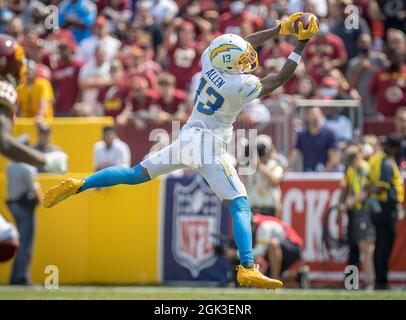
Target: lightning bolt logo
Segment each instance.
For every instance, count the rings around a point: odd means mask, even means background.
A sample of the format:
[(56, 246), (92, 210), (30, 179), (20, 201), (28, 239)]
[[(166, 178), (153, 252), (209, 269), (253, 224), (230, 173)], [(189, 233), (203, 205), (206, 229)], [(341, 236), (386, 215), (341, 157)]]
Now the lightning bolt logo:
[(211, 60), (218, 54), (225, 51), (236, 50), (243, 51), (242, 49), (237, 46), (233, 44), (223, 44), (213, 50), (210, 55), (210, 60)]

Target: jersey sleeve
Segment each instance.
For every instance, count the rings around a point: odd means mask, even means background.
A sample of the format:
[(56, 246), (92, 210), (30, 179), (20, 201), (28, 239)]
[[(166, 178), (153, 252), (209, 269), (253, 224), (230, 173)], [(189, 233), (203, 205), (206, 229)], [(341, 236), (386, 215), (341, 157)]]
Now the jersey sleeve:
[(262, 87), (261, 82), (259, 78), (253, 75), (246, 75), (242, 77), (242, 83), (239, 91), (240, 95), (241, 102), (245, 104), (250, 102), (257, 98), (260, 94), (262, 90)]

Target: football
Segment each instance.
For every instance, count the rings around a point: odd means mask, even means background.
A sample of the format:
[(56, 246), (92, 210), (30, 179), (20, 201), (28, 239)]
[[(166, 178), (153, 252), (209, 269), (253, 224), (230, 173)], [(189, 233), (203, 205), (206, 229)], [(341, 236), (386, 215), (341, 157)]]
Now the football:
[(316, 22), (319, 26), (319, 21), (317, 17), (317, 16), (312, 13), (304, 13), (300, 18), (293, 23), (293, 27), (296, 33), (297, 31), (298, 33), (298, 23), (301, 22), (302, 22), (304, 29), (307, 29), (308, 27), (312, 16), (314, 16), (316, 20)]

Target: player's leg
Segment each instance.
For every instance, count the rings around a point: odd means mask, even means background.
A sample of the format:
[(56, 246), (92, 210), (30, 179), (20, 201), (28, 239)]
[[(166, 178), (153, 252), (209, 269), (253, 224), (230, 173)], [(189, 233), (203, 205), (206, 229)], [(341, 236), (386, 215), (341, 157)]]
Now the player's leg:
[(238, 272), (237, 279), (240, 285), (251, 285), (269, 289), (281, 288), (283, 285), (281, 281), (268, 278), (261, 274), (254, 266), (254, 259), (252, 249), (252, 231), (251, 222), (252, 214), (250, 206), (247, 199), (245, 188), (238, 176), (236, 171), (226, 156), (219, 156), (216, 160), (214, 164), (205, 164), (199, 171), (206, 180), (212, 189), (223, 202), (232, 215), (233, 221), (232, 227), (235, 241), (238, 249), (241, 265), (237, 266)]
[(86, 178), (83, 179), (84, 183), (78, 190), (80, 192), (93, 188), (108, 187), (121, 184), (135, 185), (150, 181), (161, 175), (184, 167), (184, 165), (175, 162), (171, 160), (172, 150), (172, 145), (170, 145), (152, 155), (137, 165), (131, 168), (119, 167), (110, 167), (99, 171)]
[(279, 240), (280, 239), (273, 238), (275, 239), (272, 239), (269, 245), (268, 256), (268, 260), (270, 264), (271, 274), (272, 278), (280, 279), (281, 277), (281, 271), (283, 255), (281, 244)]
[(135, 185), (147, 182), (157, 177), (162, 174), (170, 172), (185, 166), (173, 160), (172, 153), (172, 144), (149, 157), (136, 166), (129, 168), (116, 166), (103, 169), (83, 179), (77, 179), (69, 178), (47, 191), (44, 198), (44, 206), (48, 208), (52, 207), (58, 203), (75, 194), (94, 188), (108, 187), (121, 184)]

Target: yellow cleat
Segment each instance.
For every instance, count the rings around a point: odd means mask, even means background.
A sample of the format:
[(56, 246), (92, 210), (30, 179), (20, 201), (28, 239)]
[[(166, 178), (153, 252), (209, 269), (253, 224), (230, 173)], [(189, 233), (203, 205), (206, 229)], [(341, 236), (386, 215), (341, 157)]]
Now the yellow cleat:
[(254, 286), (266, 289), (275, 289), (283, 287), (283, 283), (278, 280), (269, 278), (263, 275), (256, 267), (248, 269), (245, 269), (242, 265), (238, 265), (235, 270), (238, 270), (237, 279), (238, 283), (242, 286)]
[(68, 178), (59, 184), (53, 187), (47, 191), (43, 200), (43, 204), (45, 208), (50, 208), (54, 206), (60, 202), (77, 193), (78, 189), (84, 184), (84, 180), (78, 179)]

